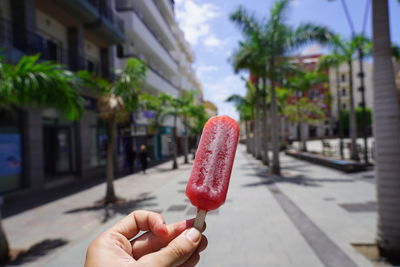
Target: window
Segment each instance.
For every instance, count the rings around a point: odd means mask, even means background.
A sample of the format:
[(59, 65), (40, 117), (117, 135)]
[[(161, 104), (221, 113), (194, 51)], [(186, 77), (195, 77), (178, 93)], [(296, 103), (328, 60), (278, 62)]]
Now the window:
[(342, 96), (346, 96), (346, 89), (343, 88), (342, 91)]
[(342, 108), (343, 110), (347, 109), (347, 105), (346, 104), (342, 104)]
[(341, 82), (345, 82), (346, 80), (346, 75), (345, 74), (341, 74)]
[(101, 120), (93, 116), (90, 126), (90, 143), (91, 141), (90, 150), (90, 166), (92, 167), (105, 166), (107, 147), (107, 138), (106, 127), (105, 123)]

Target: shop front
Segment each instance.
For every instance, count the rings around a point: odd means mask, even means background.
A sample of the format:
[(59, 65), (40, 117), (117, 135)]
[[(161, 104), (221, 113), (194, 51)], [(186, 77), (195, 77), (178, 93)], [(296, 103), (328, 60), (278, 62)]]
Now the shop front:
[(22, 187), (22, 169), (23, 171), (22, 162), (22, 150), (21, 121), (21, 113), (18, 109), (0, 110), (0, 193), (4, 193), (16, 190)]

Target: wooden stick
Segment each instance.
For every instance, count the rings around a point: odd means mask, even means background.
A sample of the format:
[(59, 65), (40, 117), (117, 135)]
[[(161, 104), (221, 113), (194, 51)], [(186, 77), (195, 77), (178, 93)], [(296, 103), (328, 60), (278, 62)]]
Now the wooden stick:
[(194, 223), (194, 228), (195, 228), (200, 231), (202, 230), (204, 223), (207, 211), (199, 209), (198, 208), (197, 213)]

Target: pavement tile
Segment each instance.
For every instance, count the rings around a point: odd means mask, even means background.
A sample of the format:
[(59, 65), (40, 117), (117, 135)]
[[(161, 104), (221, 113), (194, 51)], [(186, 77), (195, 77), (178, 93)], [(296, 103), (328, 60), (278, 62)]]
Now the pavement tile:
[[(192, 165), (181, 165), (179, 170), (169, 171), (170, 161), (155, 168), (150, 169), (146, 175), (136, 174), (117, 180), (115, 186), (118, 194), (131, 201), (124, 210), (116, 213), (105, 223), (101, 223), (107, 213), (102, 209), (88, 209), (104, 192), (104, 184), (86, 190), (6, 219), (3, 223), (13, 247), (27, 247), (46, 238), (67, 238), (68, 244), (26, 266), (82, 266), (87, 246), (97, 235), (121, 218), (132, 209), (144, 209), (161, 211), (168, 224), (195, 216), (195, 210), (187, 199), (184, 193), (185, 187)], [(226, 203), (216, 212), (208, 214), (206, 218), (207, 226), (206, 234), (210, 244), (202, 254), (201, 260), (198, 266), (264, 266), (289, 267), (294, 266), (323, 267), (323, 264), (266, 185), (267, 178), (256, 174), (266, 174), (266, 169), (244, 152), (244, 146), (239, 146), (237, 153)], [(282, 156), (283, 171), (287, 177), (275, 183), (278, 189), (294, 202), (311, 221), (316, 225), (345, 253), (360, 266), (367, 267), (371, 264), (360, 255), (355, 252), (349, 242), (369, 242), (375, 235), (374, 213), (349, 213), (337, 204), (376, 201), (373, 182), (365, 182), (355, 177), (297, 160)], [(18, 229), (35, 229), (26, 233), (21, 233)]]

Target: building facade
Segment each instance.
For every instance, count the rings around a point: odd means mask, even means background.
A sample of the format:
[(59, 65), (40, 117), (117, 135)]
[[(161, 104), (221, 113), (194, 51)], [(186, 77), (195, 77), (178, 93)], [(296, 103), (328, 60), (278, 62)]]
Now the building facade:
[[(9, 61), (16, 62), (22, 55), (41, 54), (41, 59), (54, 61), (63, 64), (72, 71), (85, 69), (112, 81), (115, 71), (123, 68), (126, 58), (132, 56), (140, 58), (146, 63), (148, 69), (144, 88), (150, 93), (165, 92), (178, 98), (184, 90), (201, 90), (201, 86), (196, 77), (191, 66), (195, 57), (174, 19), (173, 0), (137, 0), (127, 1), (77, 0), (73, 1), (53, 0), (2, 0), (0, 4), (0, 48)], [(10, 198), (17, 197), (22, 194), (38, 192), (79, 180), (104, 175), (107, 136), (105, 125), (97, 116), (96, 95), (85, 90), (82, 94), (85, 100), (85, 113), (79, 121), (73, 122), (69, 121), (52, 109), (22, 108), (0, 112), (0, 153), (2, 160), (0, 164), (0, 193)], [(146, 144), (153, 159), (169, 156), (171, 139), (171, 120), (166, 120), (158, 137), (153, 135), (148, 124), (152, 117), (151, 112), (141, 111), (131, 116), (136, 123), (134, 128), (131, 123), (118, 128), (117, 152), (117, 171), (125, 167), (125, 152), (128, 141), (134, 136), (138, 144)]]
[[(312, 125), (303, 123), (300, 130), (303, 138), (307, 139), (311, 138), (327, 136), (331, 135), (330, 119), (331, 111), (331, 103), (329, 103), (329, 98), (330, 90), (327, 82), (323, 82), (314, 85), (305, 92), (297, 92), (301, 95), (293, 95), (292, 97), (297, 99), (299, 97), (305, 97), (312, 101), (320, 104), (323, 108), (325, 112), (326, 120), (322, 121), (317, 124)], [(305, 70), (310, 71), (314, 71), (317, 69), (319, 60), (322, 54), (301, 55), (293, 58), (291, 61), (299, 67)], [(291, 139), (298, 139), (298, 133), (299, 129), (297, 124), (286, 122), (288, 121), (283, 121), (284, 132), (289, 135)], [(323, 73), (326, 75), (329, 81), (331, 76), (329, 72), (328, 72)], [(290, 102), (291, 97), (289, 97)]]
[[(332, 115), (331, 128), (336, 133), (338, 132), (337, 128), (339, 116), (339, 110), (349, 110), (350, 106), (350, 86), (349, 67), (347, 63), (343, 63), (337, 68), (329, 68), (329, 86), (332, 98)], [(373, 67), (371, 62), (365, 61), (363, 63), (365, 98), (366, 108), (373, 109)], [(361, 84), (359, 77), (360, 67), (358, 61), (352, 61), (353, 75), (352, 75), (354, 103), (354, 108), (361, 107), (362, 97), (359, 89)], [(337, 105), (340, 104), (340, 107)]]
[[(115, 63), (115, 69), (123, 69), (126, 59), (132, 57), (141, 59), (147, 65), (147, 74), (143, 89), (148, 93), (155, 95), (161, 92), (169, 94), (175, 97), (179, 97), (186, 91), (193, 90), (197, 91), (196, 97), (198, 101), (202, 102), (202, 88), (192, 67), (194, 60), (194, 54), (176, 22), (174, 14), (174, 2), (170, 0), (115, 0), (115, 10), (124, 21), (126, 41), (117, 47), (117, 51)], [(157, 133), (151, 128), (152, 112), (142, 110), (133, 115), (136, 127), (125, 130), (123, 143), (125, 148), (134, 146), (136, 150), (142, 145), (146, 145), (150, 153), (151, 158), (157, 160), (170, 156), (172, 152), (172, 138), (173, 122), (172, 117), (164, 119), (161, 129)], [(178, 147), (179, 152), (182, 152), (183, 137), (186, 133), (182, 123), (178, 118), (177, 134), (180, 141)]]

